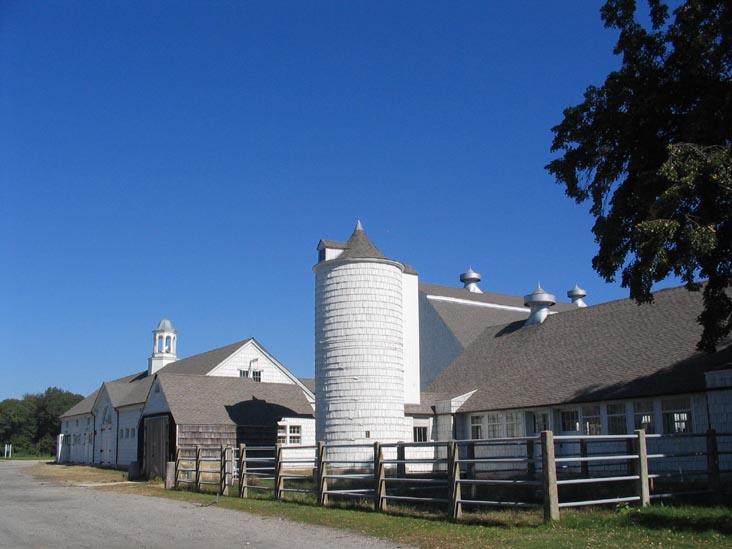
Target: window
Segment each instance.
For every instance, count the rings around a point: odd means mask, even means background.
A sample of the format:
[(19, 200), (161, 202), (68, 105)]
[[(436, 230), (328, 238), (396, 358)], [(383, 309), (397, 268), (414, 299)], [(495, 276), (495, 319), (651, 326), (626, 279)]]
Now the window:
[(287, 442), (287, 437), (286, 426), (284, 426), (278, 425), (277, 432), (277, 443), (280, 444), (286, 444)]
[(86, 419), (86, 425), (89, 426), (90, 424), (90, 419), (88, 416)]
[(428, 427), (413, 427), (413, 442), (427, 442), (427, 433)]
[(262, 371), (260, 370), (253, 370), (252, 373), (252, 377), (253, 381), (257, 382), (261, 382), (262, 380)]
[(131, 429), (127, 428), (125, 430), (125, 438), (130, 438), (130, 430)]
[(523, 435), (523, 431), (521, 427), (523, 419), (523, 414), (520, 412), (506, 412), (506, 437), (517, 437)]
[(566, 410), (561, 412), (561, 428), (562, 432), (579, 432), (579, 415), (577, 410)]
[(249, 374), (248, 370), (239, 370), (239, 377), (246, 378), (250, 377), (249, 376)]
[(652, 434), (656, 433), (653, 401), (649, 400), (643, 400), (633, 402), (634, 414), (634, 429), (644, 429), (648, 434)]
[(120, 428), (119, 431), (119, 438), (124, 438), (124, 429)]
[(602, 432), (602, 427), (600, 413), (600, 405), (587, 405), (582, 407), (583, 425), (583, 433), (589, 435), (600, 435)]
[(502, 436), (502, 423), (500, 415), (495, 413), (487, 413), (486, 416), (486, 429), (485, 438), (491, 439), (492, 438), (498, 438)]
[(370, 435), (370, 431), (365, 431), (365, 437), (366, 439), (370, 439), (371, 438)]
[(538, 412), (533, 414), (534, 430), (535, 433), (539, 433), (547, 430), (551, 430), (549, 420), (549, 414), (546, 412)]
[(77, 418), (75, 421), (75, 426), (78, 427), (79, 425), (79, 421)]
[(625, 403), (615, 403), (613, 404), (608, 404), (607, 407), (608, 434), (613, 435), (619, 435), (626, 434), (627, 426), (625, 408)]
[(664, 433), (670, 434), (679, 433), (688, 433), (692, 431), (691, 418), (691, 402), (690, 398), (682, 397), (680, 398), (667, 399), (661, 401)]
[(289, 444), (301, 444), (301, 426), (297, 425), (290, 425), (289, 428)]
[(482, 439), (482, 428), (483, 416), (471, 416), (471, 439)]

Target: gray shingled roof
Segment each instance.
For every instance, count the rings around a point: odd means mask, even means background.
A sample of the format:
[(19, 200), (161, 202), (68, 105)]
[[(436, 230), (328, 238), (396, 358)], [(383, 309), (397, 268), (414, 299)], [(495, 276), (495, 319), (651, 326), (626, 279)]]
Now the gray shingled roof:
[(86, 414), (90, 414), (93, 408), (93, 406), (99, 392), (99, 388), (92, 393), (88, 396), (73, 406), (61, 415), (60, 418), (62, 418), (79, 415)]
[(308, 389), (313, 393), (315, 393), (316, 383), (315, 384), (315, 379), (311, 378), (298, 378), (301, 383)]
[(240, 348), (252, 340), (251, 338), (206, 352), (173, 362), (160, 369), (158, 373), (181, 374), (206, 375), (213, 369)]
[(345, 258), (375, 258), (386, 259), (383, 254), (371, 241), (363, 229), (357, 227), (347, 242), (345, 251), (340, 255), (338, 259)]
[[(426, 299), (421, 302), (423, 306), (431, 307), (464, 348), (474, 341), (487, 327), (506, 324), (513, 321), (526, 320), (531, 310), (523, 305), (523, 297), (488, 292), (479, 294), (470, 292), (463, 288), (459, 288), (420, 283), (419, 291)], [(479, 304), (483, 303), (520, 308), (520, 311), (501, 309), (429, 299), (426, 296), (437, 296), (463, 300)], [(550, 311), (561, 312), (578, 308), (570, 303), (559, 303)]]
[(440, 393), (422, 392), (420, 395), (420, 404), (405, 404), (405, 414), (410, 416), (417, 415), (431, 415), (434, 413), (433, 406), (439, 401), (449, 399), (450, 395), (446, 393)]
[(299, 386), (293, 384), (261, 383), (245, 378), (238, 378), (160, 373), (158, 378), (172, 414), (177, 424), (195, 425), (260, 425), (269, 424), (283, 417), (313, 417), (313, 410)]
[(478, 389), (459, 411), (463, 412), (553, 405), (565, 402), (584, 402), (692, 392), (704, 389), (704, 371), (732, 367), (732, 338), (728, 338), (712, 356), (694, 351), (702, 329), (696, 321), (702, 305), (700, 292), (691, 293), (682, 287), (656, 292), (654, 303), (640, 306), (628, 299), (610, 302), (550, 316), (540, 325), (525, 327), (519, 322), (487, 328), (430, 386), (428, 391), (449, 393), (454, 396)]

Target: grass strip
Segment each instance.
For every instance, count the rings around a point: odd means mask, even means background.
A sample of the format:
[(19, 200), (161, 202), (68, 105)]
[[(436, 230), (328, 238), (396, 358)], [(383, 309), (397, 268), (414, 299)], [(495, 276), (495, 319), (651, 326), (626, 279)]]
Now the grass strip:
[[(271, 499), (271, 493), (255, 498), (224, 497), (181, 490), (164, 490), (160, 482), (109, 485), (102, 489), (132, 494), (160, 497), (206, 506), (214, 504), (224, 508), (304, 523), (349, 530), (365, 535), (387, 539), (396, 543), (431, 549), (460, 547), (467, 549), (508, 547), (529, 548), (619, 547), (732, 547), (732, 514), (728, 507), (666, 506), (657, 505), (644, 509), (623, 506), (613, 509), (590, 508), (579, 510), (563, 510), (561, 522), (551, 525), (543, 525), (541, 512), (520, 510), (500, 510), (471, 513), (460, 524), (447, 521), (443, 515), (406, 507), (391, 506), (390, 513), (377, 513), (368, 509), (342, 505), (326, 508), (316, 506), (304, 499), (299, 502), (278, 502)], [(88, 474), (98, 471), (112, 482), (110, 475), (121, 472), (87, 467), (74, 467), (40, 464), (30, 468), (31, 474), (80, 482), (96, 482), (101, 477), (89, 478)]]

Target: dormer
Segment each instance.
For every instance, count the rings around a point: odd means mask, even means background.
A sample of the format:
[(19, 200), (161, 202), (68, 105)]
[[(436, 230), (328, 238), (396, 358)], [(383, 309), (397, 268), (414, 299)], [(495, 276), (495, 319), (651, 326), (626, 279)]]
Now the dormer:
[(332, 260), (337, 258), (348, 248), (347, 243), (328, 240), (320, 240), (317, 247), (318, 253), (318, 262)]

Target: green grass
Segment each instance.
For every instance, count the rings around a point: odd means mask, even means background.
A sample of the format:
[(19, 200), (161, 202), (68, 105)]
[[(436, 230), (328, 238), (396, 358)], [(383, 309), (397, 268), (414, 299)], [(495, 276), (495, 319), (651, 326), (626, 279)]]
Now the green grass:
[(14, 454), (10, 460), (3, 459), (5, 458), (0, 457), (0, 462), (4, 461), (21, 460), (34, 460), (51, 461), (55, 461), (55, 456), (51, 455), (38, 455), (18, 454)]
[(383, 538), (398, 543), (431, 549), (454, 547), (470, 549), (497, 547), (546, 548), (601, 547), (669, 547), (732, 546), (732, 511), (725, 507), (698, 507), (694, 506), (604, 509), (564, 510), (560, 523), (544, 526), (541, 512), (500, 510), (466, 514), (465, 519), (458, 523), (450, 522), (442, 515), (406, 507), (391, 506), (389, 513), (376, 513), (365, 507), (357, 508), (350, 504), (336, 504), (332, 507), (325, 508), (314, 506), (306, 495), (286, 494), (289, 500), (297, 498), (302, 502), (277, 502), (271, 499), (271, 494), (265, 493), (256, 498), (219, 497), (181, 490), (165, 491), (159, 485), (149, 483), (110, 488), (189, 502), (199, 505), (211, 505), (300, 522), (350, 530), (361, 534)]

